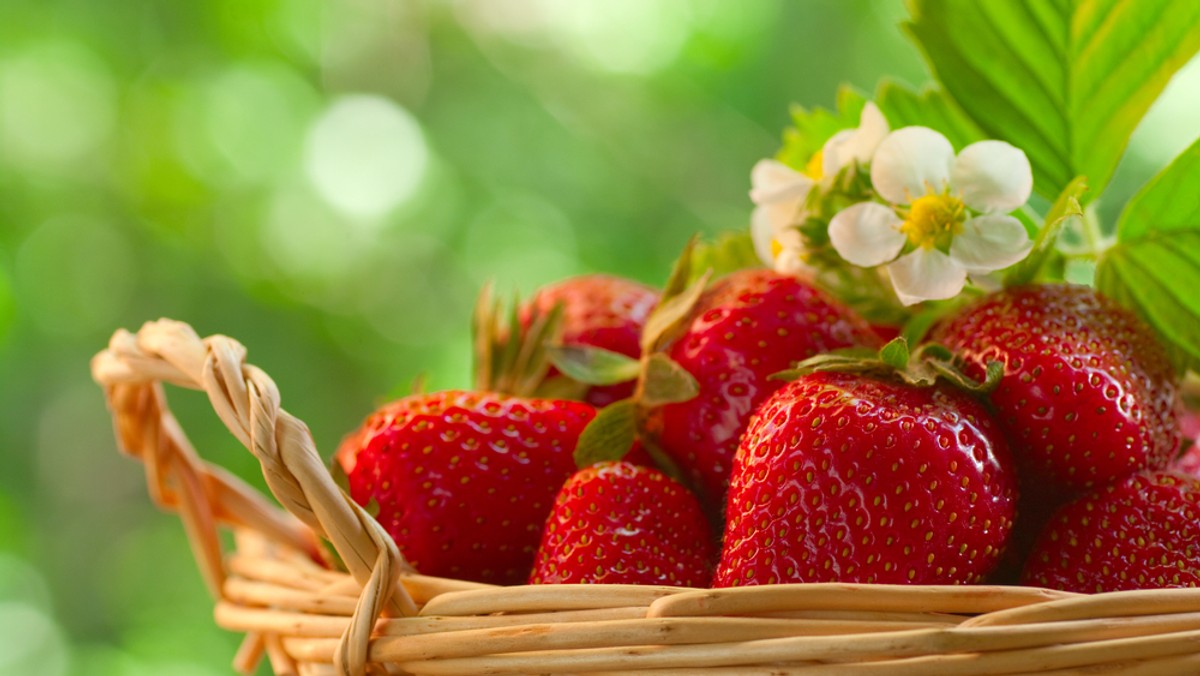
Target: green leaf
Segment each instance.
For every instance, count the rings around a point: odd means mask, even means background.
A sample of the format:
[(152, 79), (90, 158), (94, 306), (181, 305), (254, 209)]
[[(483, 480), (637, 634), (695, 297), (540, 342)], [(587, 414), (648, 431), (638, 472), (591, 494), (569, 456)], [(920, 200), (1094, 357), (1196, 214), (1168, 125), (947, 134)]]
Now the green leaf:
[(895, 369), (902, 370), (908, 366), (909, 360), (909, 349), (907, 341), (904, 337), (897, 337), (886, 344), (879, 352), (879, 357), (882, 362)]
[(637, 404), (631, 399), (625, 399), (613, 403), (599, 411), (597, 415), (585, 428), (581, 434), (574, 453), (574, 459), (577, 467), (584, 468), (600, 462), (618, 460), (625, 456), (630, 449), (636, 437), (637, 429)]
[(791, 109), (792, 126), (784, 131), (784, 144), (775, 158), (781, 162), (799, 171), (804, 171), (815, 153), (821, 150), (827, 140), (840, 130), (857, 127), (866, 99), (862, 94), (848, 86), (843, 86), (838, 93), (836, 112), (820, 108), (807, 109), (798, 105), (793, 105)]
[(1167, 346), (1173, 361), (1180, 370), (1196, 367), (1200, 362), (1200, 279), (1200, 223), (1191, 229), (1160, 233), (1152, 232), (1139, 239), (1120, 243), (1106, 252), (1099, 262), (1096, 273), (1096, 285), (1100, 291), (1133, 310), (1155, 330)]
[(682, 292), (669, 298), (665, 297), (647, 318), (641, 339), (641, 346), (643, 354), (654, 352), (659, 346), (669, 340), (674, 329), (686, 319), (705, 289), (711, 276), (711, 271), (706, 271), (702, 276), (694, 281)]
[(1032, 163), (1036, 190), (1048, 199), (1058, 195), (1075, 176), (1087, 176), (1094, 199), (1108, 183), (1135, 127), (1171, 78), (1200, 47), (1200, 3), (1195, 0), (911, 0), (911, 21), (906, 24), (936, 75), (951, 96), (989, 137), (1005, 140), (1024, 150)]
[(674, 262), (670, 274), (661, 294), (661, 299), (665, 301), (683, 292), (689, 283), (694, 277), (693, 272), (693, 255), (699, 240), (698, 235), (693, 235), (685, 245), (679, 256)]
[(1045, 219), (1045, 224), (1035, 237), (1032, 250), (1025, 259), (1013, 267), (1004, 277), (1004, 286), (1011, 287), (1031, 283), (1045, 266), (1055, 252), (1055, 244), (1066, 223), (1072, 218), (1083, 218), (1083, 211), (1081, 205), (1082, 196), (1088, 189), (1086, 178), (1079, 175), (1063, 191), (1052, 206)]
[(646, 372), (639, 400), (642, 406), (650, 408), (690, 400), (699, 394), (699, 387), (694, 377), (681, 366), (662, 353), (656, 351), (647, 359)]
[(1152, 179), (1128, 202), (1118, 221), (1117, 230), (1118, 241), (1124, 242), (1136, 240), (1152, 232), (1166, 232), (1200, 227), (1200, 163), (1200, 138), (1177, 157), (1161, 172)]
[(1127, 204), (1118, 221), (1117, 230), (1118, 244), (1103, 254), (1096, 271), (1096, 284), (1101, 291), (1134, 310), (1151, 325), (1166, 343), (1174, 361), (1180, 370), (1200, 365), (1200, 270), (1200, 190), (1200, 143), (1199, 139), (1144, 186)]
[(640, 361), (622, 354), (592, 346), (577, 345), (551, 346), (547, 351), (550, 362), (562, 372), (574, 380), (592, 385), (609, 385), (636, 379), (641, 371)]
[(958, 150), (976, 141), (982, 140), (987, 137), (938, 84), (930, 83), (917, 91), (898, 81), (885, 79), (876, 88), (875, 101), (894, 130), (907, 126), (924, 126), (932, 128), (944, 134)]

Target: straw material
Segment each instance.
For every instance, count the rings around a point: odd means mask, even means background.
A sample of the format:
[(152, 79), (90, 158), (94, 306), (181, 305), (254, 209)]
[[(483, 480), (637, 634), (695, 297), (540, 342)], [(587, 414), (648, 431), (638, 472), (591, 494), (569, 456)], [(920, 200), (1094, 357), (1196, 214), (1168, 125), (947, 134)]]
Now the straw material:
[[(107, 394), (121, 451), (143, 462), (151, 497), (160, 507), (180, 513), (202, 575), (214, 596), (217, 625), (247, 635), (233, 665), (248, 674), (264, 656), (278, 675), (591, 673), (638, 674), (1169, 674), (1200, 673), (1200, 590), (1161, 590), (1082, 595), (1031, 588), (991, 586), (957, 587), (836, 584), (796, 584), (713, 590), (613, 585), (495, 586), (420, 575), (405, 562), (384, 530), (334, 484), (304, 424), (282, 409), (274, 381), (246, 361), (244, 346), (222, 335), (202, 339), (186, 324), (164, 320), (146, 324), (136, 335), (120, 330), (92, 363), (93, 376)], [(205, 391), (221, 422), (260, 460), (269, 489), (286, 510), (281, 510), (239, 479), (199, 459), (168, 408), (161, 383)], [(217, 527), (234, 530), (234, 550), (223, 553)], [(334, 568), (321, 541), (330, 543), (347, 570)]]

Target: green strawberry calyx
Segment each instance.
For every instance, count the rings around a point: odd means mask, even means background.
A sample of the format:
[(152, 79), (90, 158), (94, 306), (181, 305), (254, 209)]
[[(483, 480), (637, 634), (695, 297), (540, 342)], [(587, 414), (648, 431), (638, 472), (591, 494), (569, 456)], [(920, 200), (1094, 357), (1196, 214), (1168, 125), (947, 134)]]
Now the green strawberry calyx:
[(549, 350), (549, 358), (559, 370), (576, 380), (589, 384), (610, 384), (636, 379), (637, 383), (632, 397), (615, 402), (601, 410), (580, 436), (575, 453), (576, 466), (583, 468), (600, 462), (622, 458), (635, 440), (639, 440), (661, 471), (679, 481), (683, 475), (666, 454), (642, 433), (644, 417), (650, 409), (691, 399), (699, 394), (699, 385), (691, 374), (667, 356), (663, 350), (677, 337), (712, 276), (710, 269), (697, 276), (693, 272), (693, 258), (697, 241), (693, 236), (678, 258), (663, 290), (659, 304), (647, 318), (641, 338), (642, 358), (636, 359), (591, 347), (556, 347)]
[(552, 362), (550, 346), (559, 342), (563, 324), (564, 306), (560, 303), (547, 312), (539, 312), (536, 307), (530, 309), (527, 327), (522, 325), (519, 315), (520, 299), (515, 296), (507, 309), (489, 281), (482, 289), (476, 303), (472, 324), (473, 333), (475, 389), (519, 396), (568, 399), (581, 397), (584, 386), (572, 378), (547, 378)]
[(1004, 364), (999, 361), (988, 361), (983, 381), (972, 379), (963, 372), (954, 354), (945, 346), (935, 343), (924, 343), (911, 352), (907, 339), (901, 336), (884, 345), (878, 352), (865, 348), (847, 348), (815, 356), (797, 363), (793, 368), (772, 375), (771, 379), (792, 380), (816, 372), (831, 372), (854, 373), (886, 378), (896, 378), (907, 384), (918, 387), (932, 387), (940, 378), (962, 390), (978, 395), (990, 394), (997, 386), (1004, 371)]

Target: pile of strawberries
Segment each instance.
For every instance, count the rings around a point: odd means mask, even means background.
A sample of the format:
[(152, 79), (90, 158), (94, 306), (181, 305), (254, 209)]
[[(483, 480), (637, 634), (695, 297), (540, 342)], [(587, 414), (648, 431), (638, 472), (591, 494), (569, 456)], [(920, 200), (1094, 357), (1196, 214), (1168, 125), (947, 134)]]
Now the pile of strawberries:
[(759, 268), (739, 269), (714, 279), (695, 275), (686, 256), (661, 292), (632, 281), (601, 275), (572, 278), (544, 289), (505, 320), (497, 303), (486, 297), (476, 321), (480, 380), (472, 390), (412, 394), (376, 410), (338, 449), (335, 466), (345, 473), (350, 495), (374, 514), (412, 564), (425, 574), (496, 583), (636, 583), (700, 587), (823, 581), (932, 584), (1007, 582), (1087, 592), (1200, 585), (1200, 481), (1184, 472), (1200, 462), (1177, 464), (1183, 436), (1178, 378), (1156, 336), (1131, 313), (1084, 285), (1024, 285), (991, 293), (936, 321), (926, 336), (910, 344), (890, 327), (873, 327), (811, 280)]

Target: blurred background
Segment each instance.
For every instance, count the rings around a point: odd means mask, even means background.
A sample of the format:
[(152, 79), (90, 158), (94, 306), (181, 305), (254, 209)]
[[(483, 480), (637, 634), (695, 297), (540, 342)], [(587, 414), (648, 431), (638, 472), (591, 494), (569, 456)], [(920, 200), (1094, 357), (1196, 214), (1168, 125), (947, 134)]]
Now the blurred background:
[[(842, 81), (869, 92), (884, 74), (921, 85), (928, 72), (897, 26), (905, 14), (901, 0), (214, 0), (200, 3), (145, 0), (5, 0), (0, 5), (0, 384), (0, 674), (225, 674), (240, 638), (218, 629), (176, 516), (157, 513), (147, 498), (140, 466), (118, 455), (101, 392), (90, 379), (88, 361), (116, 329), (164, 316), (191, 322), (201, 335), (224, 332), (248, 345), (251, 360), (277, 379), (286, 408), (308, 422), (325, 455), (371, 408), (424, 372), (435, 389), (469, 384), (469, 310), (482, 281), (525, 292), (571, 274), (604, 271), (658, 284), (688, 235), (747, 227), (749, 167), (777, 149), (790, 103), (830, 106)], [(1200, 61), (1181, 72), (1140, 130), (1102, 208), (1109, 217), (1139, 185), (1200, 133)], [(172, 404), (201, 453), (262, 486), (257, 463), (225, 432), (201, 395), (172, 390)]]

